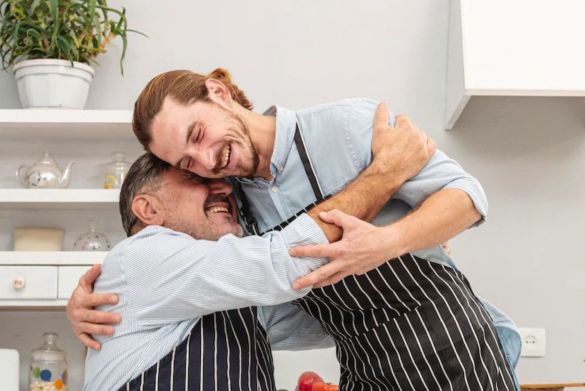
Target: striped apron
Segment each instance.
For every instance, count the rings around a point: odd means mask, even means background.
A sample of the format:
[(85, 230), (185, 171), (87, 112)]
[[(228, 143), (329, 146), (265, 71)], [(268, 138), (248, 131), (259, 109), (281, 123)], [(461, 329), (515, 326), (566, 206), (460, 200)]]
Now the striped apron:
[[(407, 253), (365, 274), (350, 276), (333, 285), (316, 289), (294, 303), (319, 321), (326, 332), (335, 339), (337, 357), (340, 364), (340, 390), (449, 390), (453, 391), (504, 390), (512, 391), (517, 389), (509, 364), (505, 357), (490, 316), (472, 290), (465, 276), (456, 269), (413, 256)], [(318, 201), (297, 214), (303, 213), (325, 198), (311, 164), (298, 125), (294, 138), (302, 163)], [(297, 216), (293, 216), (272, 230), (280, 230)], [(248, 214), (246, 223), (254, 224), (253, 217)]]
[(270, 345), (265, 331), (257, 320), (257, 307), (239, 309), (214, 313), (203, 317), (193, 328), (185, 340), (178, 345), (157, 363), (119, 389), (121, 390), (184, 391), (190, 390), (203, 391), (275, 391), (274, 372)]

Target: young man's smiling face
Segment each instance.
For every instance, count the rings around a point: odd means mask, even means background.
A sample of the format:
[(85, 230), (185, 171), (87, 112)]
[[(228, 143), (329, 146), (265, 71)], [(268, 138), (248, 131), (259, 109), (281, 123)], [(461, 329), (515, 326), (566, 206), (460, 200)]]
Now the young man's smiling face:
[(184, 169), (206, 178), (221, 178), (229, 176), (251, 177), (257, 172), (259, 157), (250, 138), (248, 129), (243, 121), (236, 115), (216, 103), (200, 101), (185, 105), (179, 103), (168, 96), (164, 101), (162, 108), (154, 118), (151, 129), (152, 139), (149, 148), (156, 156), (178, 168)]
[(233, 196), (231, 185), (224, 180), (209, 180), (200, 178), (190, 173), (172, 168), (164, 175), (161, 187), (154, 194), (160, 198), (164, 209), (164, 226), (173, 230), (186, 233), (197, 239), (216, 240), (227, 234), (242, 235), (243, 231), (237, 220), (237, 205)]

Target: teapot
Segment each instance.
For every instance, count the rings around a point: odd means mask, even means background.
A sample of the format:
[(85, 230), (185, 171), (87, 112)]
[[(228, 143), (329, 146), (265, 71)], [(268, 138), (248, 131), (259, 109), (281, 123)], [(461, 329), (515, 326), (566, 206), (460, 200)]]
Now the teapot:
[(48, 152), (45, 152), (43, 158), (30, 166), (26, 165), (21, 165), (16, 172), (16, 176), (22, 185), (27, 188), (65, 188), (69, 186), (70, 182), (70, 169), (74, 161), (70, 161), (63, 172), (54, 159), (50, 156)]

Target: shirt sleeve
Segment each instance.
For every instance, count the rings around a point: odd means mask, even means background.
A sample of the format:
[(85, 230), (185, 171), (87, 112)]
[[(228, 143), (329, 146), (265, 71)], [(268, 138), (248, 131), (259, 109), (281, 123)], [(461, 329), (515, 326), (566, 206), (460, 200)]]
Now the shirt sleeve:
[(289, 303), (280, 304), (280, 305), (260, 307), (258, 310), (258, 317), (260, 322), (264, 327), (273, 350), (304, 350), (328, 348), (335, 346), (333, 338), (325, 332), (318, 320), (310, 316), (296, 305)]
[(128, 302), (141, 325), (145, 327), (180, 321), (219, 311), (250, 306), (273, 305), (293, 300), (307, 294), (310, 288), (296, 291), (292, 289), (292, 282), (299, 277), (305, 275), (325, 263), (324, 258), (291, 258), (287, 251), (291, 246), (327, 243), (327, 239), (316, 223), (304, 213), (281, 232), (270, 233), (263, 236), (252, 236), (241, 238), (231, 235), (224, 236), (217, 241), (196, 240), (187, 235), (160, 227), (134, 241), (123, 256), (128, 288)]
[(449, 158), (446, 154), (438, 150), (418, 174), (410, 179), (402, 185), (394, 195), (394, 198), (400, 199), (408, 204), (414, 209), (418, 208), (427, 198), (439, 190), (452, 188), (461, 190), (468, 194), (472, 201), (476, 210), (481, 214), (482, 218), (476, 225), (481, 224), (487, 215), (488, 209), (488, 205), (487, 198), (483, 189), (478, 180), (463, 170), (463, 168), (454, 160)]
[[(479, 181), (467, 172), (454, 160), (448, 157), (444, 152), (438, 150), (417, 175), (411, 178), (400, 187), (393, 197), (405, 202), (414, 209), (418, 208), (429, 196), (442, 189), (453, 188), (461, 190), (467, 193), (471, 199), (477, 211), (481, 214), (482, 218), (476, 225), (481, 224), (487, 215), (488, 209), (487, 197)], [(367, 99), (361, 99), (354, 102), (347, 122), (348, 126), (347, 133), (349, 137), (348, 147), (354, 155), (358, 157), (361, 170), (371, 163), (371, 146), (374, 115), (378, 102)], [(393, 125), (396, 119), (390, 112), (389, 124)]]

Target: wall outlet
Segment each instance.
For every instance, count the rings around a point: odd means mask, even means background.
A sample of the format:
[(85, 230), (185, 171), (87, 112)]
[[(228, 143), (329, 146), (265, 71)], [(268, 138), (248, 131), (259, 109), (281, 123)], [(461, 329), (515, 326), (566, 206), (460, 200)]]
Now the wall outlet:
[(519, 328), (520, 333), (522, 342), (521, 357), (544, 357), (546, 353), (546, 333), (544, 328)]

